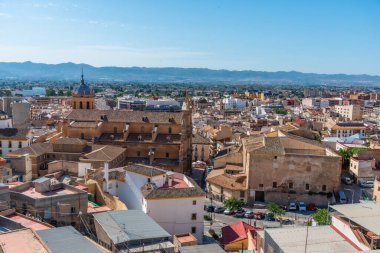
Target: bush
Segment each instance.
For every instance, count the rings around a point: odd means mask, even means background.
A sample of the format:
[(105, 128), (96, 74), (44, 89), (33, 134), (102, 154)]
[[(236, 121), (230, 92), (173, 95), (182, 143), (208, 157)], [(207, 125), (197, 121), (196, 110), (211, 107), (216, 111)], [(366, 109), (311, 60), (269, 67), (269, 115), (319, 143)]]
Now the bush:
[(212, 229), (208, 229), (210, 230), (208, 231), (211, 236), (216, 240), (219, 240), (219, 236), (214, 232), (216, 231)]
[(209, 221), (211, 220), (211, 217), (208, 215), (204, 215), (204, 220)]

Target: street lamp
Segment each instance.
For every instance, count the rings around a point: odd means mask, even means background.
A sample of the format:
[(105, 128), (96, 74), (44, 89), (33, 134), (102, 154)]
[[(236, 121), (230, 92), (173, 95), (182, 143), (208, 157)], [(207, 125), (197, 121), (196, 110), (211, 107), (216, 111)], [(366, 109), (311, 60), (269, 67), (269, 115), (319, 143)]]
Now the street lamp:
[(354, 194), (355, 194), (354, 190), (346, 188), (344, 190), (350, 191), (352, 195), (352, 205), (354, 202)]

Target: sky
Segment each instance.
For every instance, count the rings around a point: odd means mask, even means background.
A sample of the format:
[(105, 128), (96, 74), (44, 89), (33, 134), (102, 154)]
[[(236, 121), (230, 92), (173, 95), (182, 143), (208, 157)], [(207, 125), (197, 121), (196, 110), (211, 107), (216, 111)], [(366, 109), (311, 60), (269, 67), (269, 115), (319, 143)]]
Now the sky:
[(336, 73), (380, 75), (380, 0), (285, 0), (137, 0), (133, 1), (127, 0), (79, 0), (42, 1), (32, 0), (0, 0), (0, 61), (11, 62), (29, 61), (47, 63), (59, 63), (66, 62), (85, 63), (97, 66), (188, 67), (237, 70), (294, 71), (321, 73)]

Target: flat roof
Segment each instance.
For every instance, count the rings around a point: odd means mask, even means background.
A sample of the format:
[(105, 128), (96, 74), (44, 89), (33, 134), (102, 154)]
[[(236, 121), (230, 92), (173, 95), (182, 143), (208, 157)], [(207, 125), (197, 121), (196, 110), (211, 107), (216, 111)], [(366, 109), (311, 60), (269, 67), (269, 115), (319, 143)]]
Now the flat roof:
[(354, 204), (335, 205), (330, 207), (350, 220), (370, 231), (380, 236), (380, 202), (366, 202)]
[(8, 216), (5, 216), (9, 219), (20, 224), (25, 227), (28, 228), (33, 229), (31, 230), (35, 231), (54, 228), (50, 225), (49, 224), (38, 221), (16, 213)]
[(23, 230), (18, 230), (0, 234), (0, 238), (1, 248), (3, 252), (18, 252), (33, 253), (37, 252), (42, 253), (48, 253), (49, 251), (32, 231), (31, 229), (21, 229)]
[(215, 243), (213, 244), (198, 245), (181, 247), (180, 252), (183, 253), (225, 253), (225, 252), (218, 244)]
[(307, 252), (320, 253), (340, 253), (357, 252), (358, 250), (348, 241), (343, 237), (337, 233), (334, 229), (329, 226), (325, 226), (309, 227), (304, 226), (304, 227), (281, 228), (277, 228), (269, 229), (265, 230), (265, 234), (268, 234), (282, 250), (281, 252), (288, 253), (305, 253), (306, 237), (307, 232), (308, 234), (307, 245)]
[(27, 189), (21, 192), (19, 192), (31, 198), (35, 198), (36, 199), (50, 197), (68, 195), (72, 194), (76, 194), (78, 193), (66, 188), (61, 188), (56, 190), (44, 192), (42, 193), (36, 191), (34, 187), (31, 187)]

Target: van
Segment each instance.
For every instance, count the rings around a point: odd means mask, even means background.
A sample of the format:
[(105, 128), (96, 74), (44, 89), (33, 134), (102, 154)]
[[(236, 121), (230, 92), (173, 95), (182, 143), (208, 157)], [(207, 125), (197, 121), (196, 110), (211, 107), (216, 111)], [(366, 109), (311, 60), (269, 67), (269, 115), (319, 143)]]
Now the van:
[(345, 192), (341, 191), (339, 193), (339, 203), (343, 204), (347, 203), (347, 200)]

